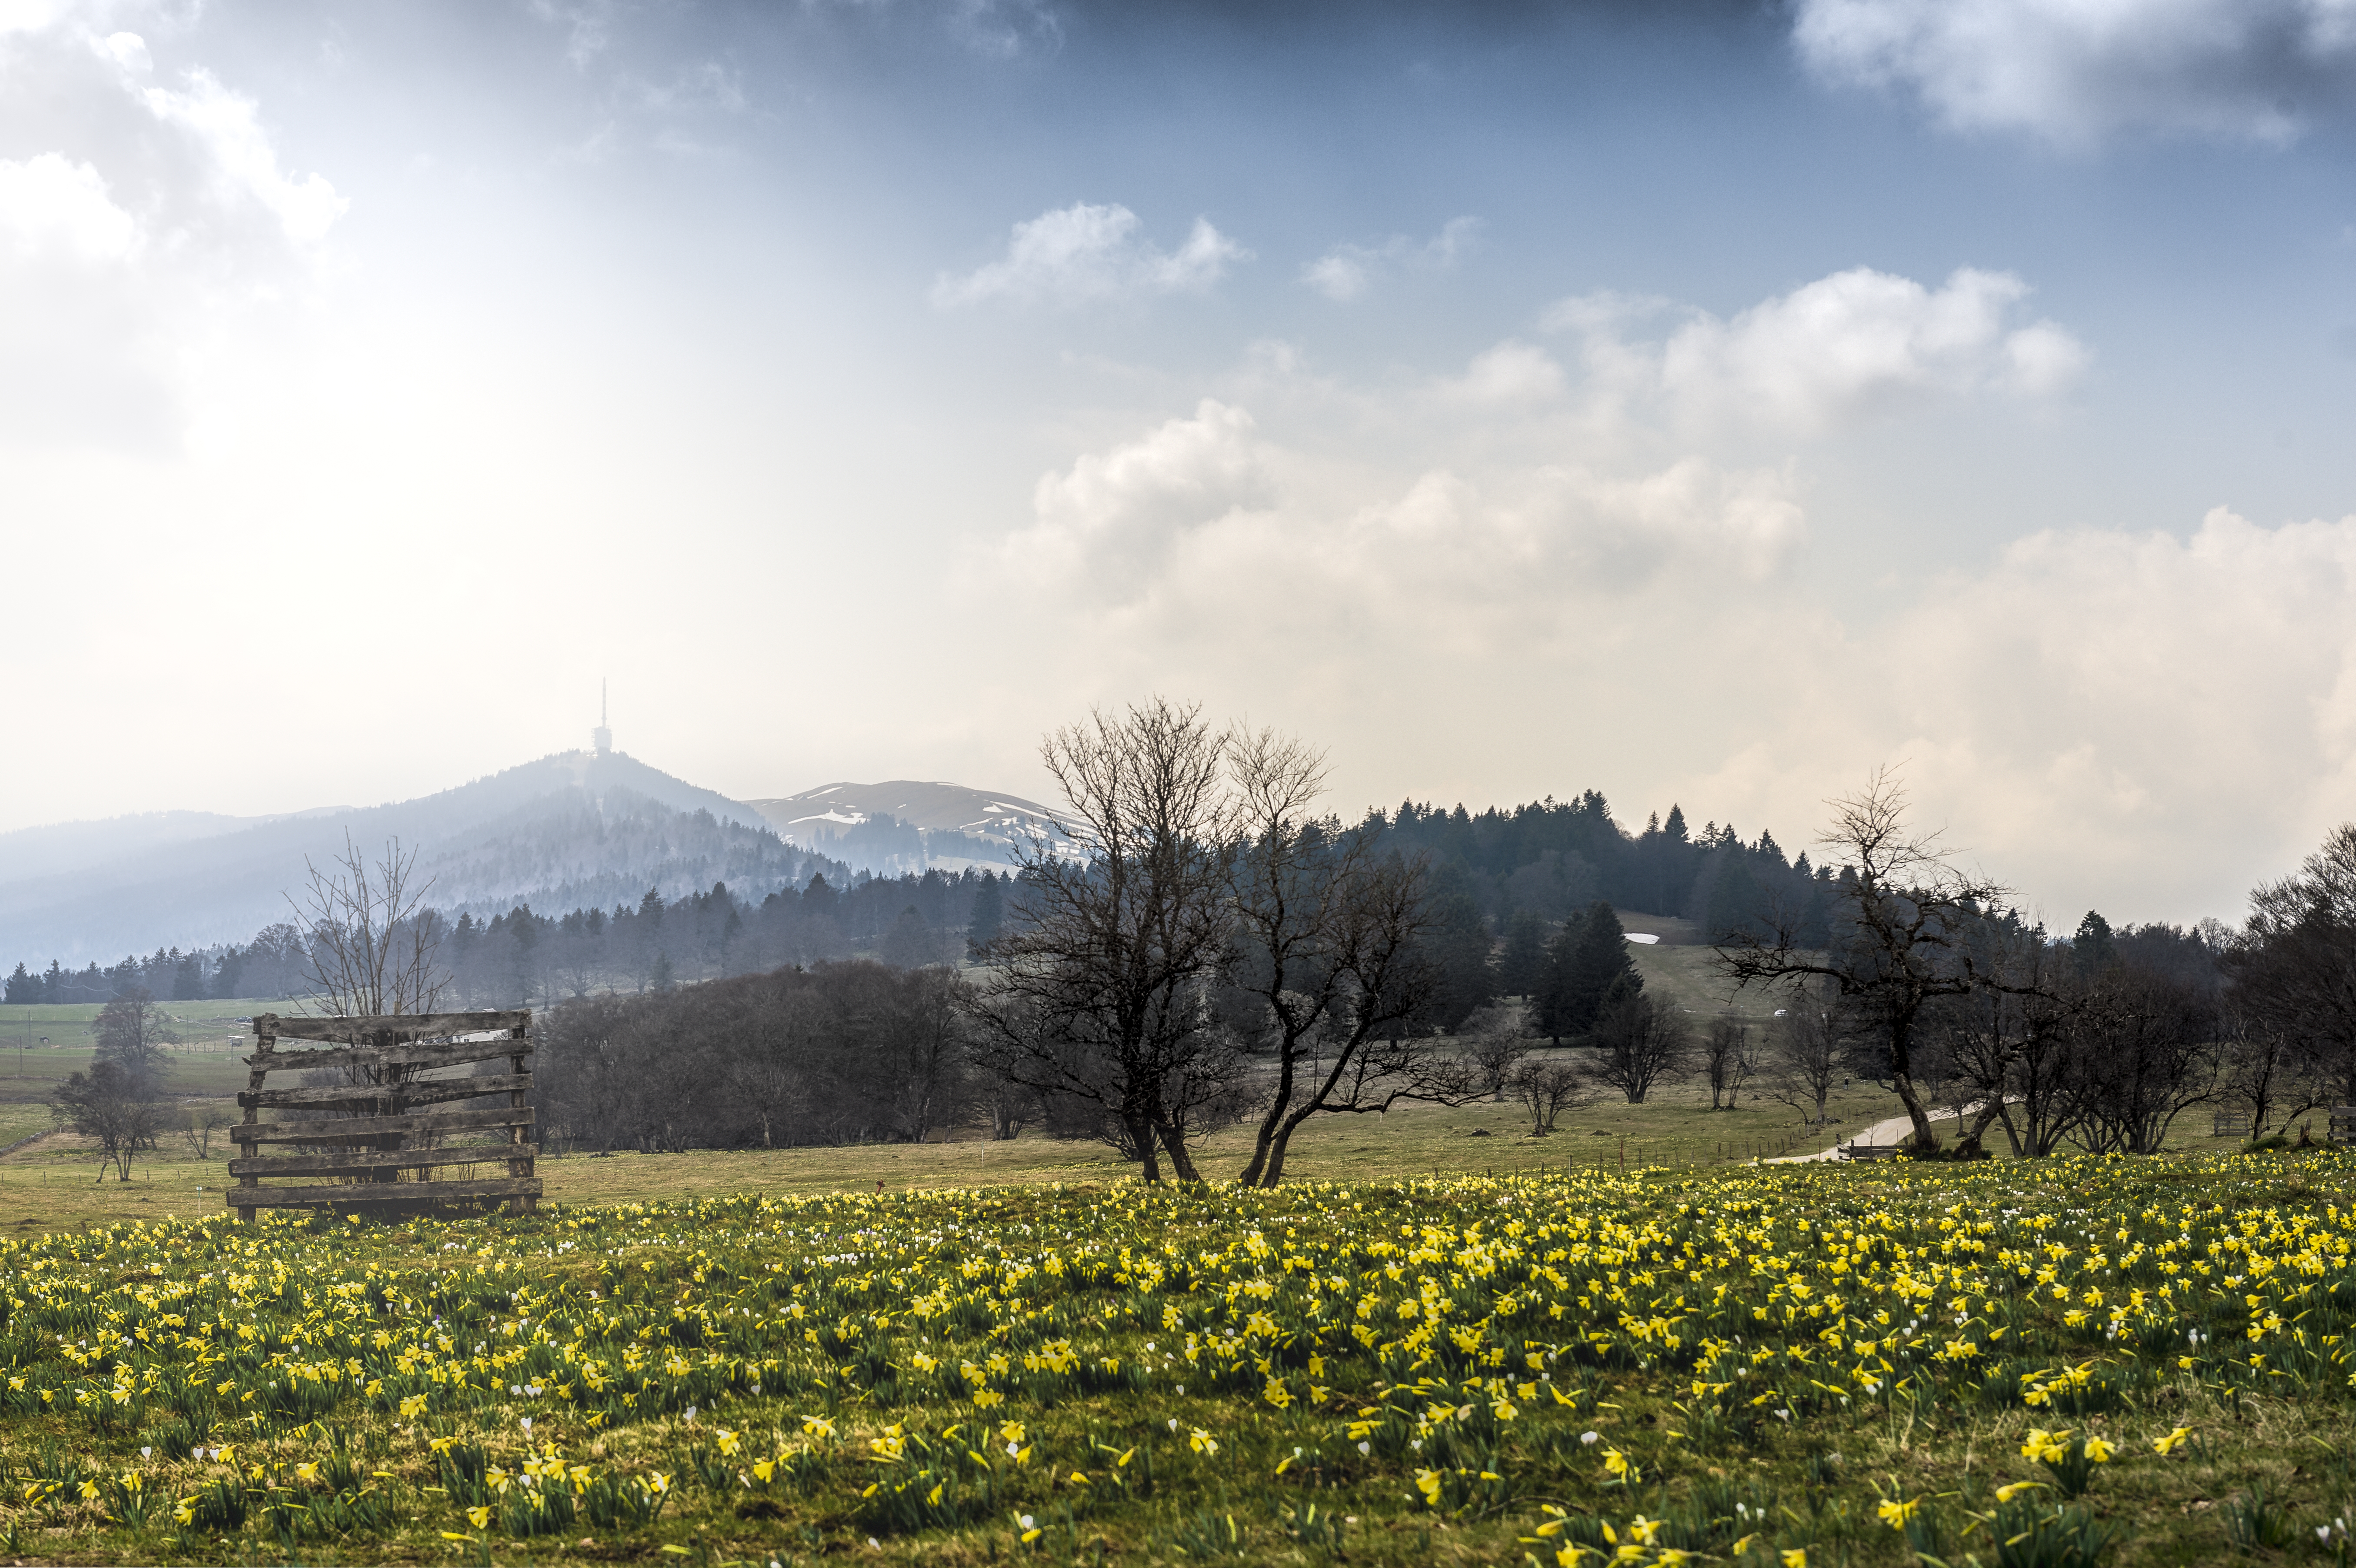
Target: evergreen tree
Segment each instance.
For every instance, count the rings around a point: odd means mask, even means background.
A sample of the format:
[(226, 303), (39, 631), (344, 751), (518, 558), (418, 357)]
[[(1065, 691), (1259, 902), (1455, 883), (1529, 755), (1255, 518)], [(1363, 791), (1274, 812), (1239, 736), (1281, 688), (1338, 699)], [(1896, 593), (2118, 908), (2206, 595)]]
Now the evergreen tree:
[(1571, 915), (1548, 941), (1534, 994), (1534, 1023), (1537, 1032), (1548, 1036), (1555, 1046), (1560, 1046), (1566, 1035), (1579, 1032), (1578, 1028), (1568, 1023), (1570, 1014), (1570, 979), (1573, 970), (1573, 959), (1581, 943), (1588, 916), (1584, 912)]
[(1424, 1019), (1444, 1030), (1453, 1031), (1496, 994), (1496, 976), (1491, 964), (1493, 936), (1469, 889), (1470, 879), (1459, 865), (1450, 864), (1433, 878), (1434, 893), (1429, 904), (1430, 918), (1426, 944), (1440, 976)]
[(1599, 900), (1582, 919), (1576, 944), (1569, 954), (1558, 1028), (1565, 1034), (1586, 1034), (1605, 1009), (1642, 993), (1644, 981), (1628, 952), (1624, 930), (1611, 905)]
[(1004, 903), (1004, 883), (998, 876), (985, 873), (975, 896), (968, 933), (969, 950), (980, 950), (996, 940), (1002, 929)]
[(810, 918), (831, 917), (837, 914), (839, 901), (837, 893), (823, 875), (814, 875), (802, 892), (802, 905), (805, 915)]
[(2079, 975), (2085, 976), (2095, 974), (2116, 960), (2116, 951), (2113, 928), (2099, 912), (2090, 910), (2082, 921), (2072, 939), (2072, 955)]
[(1498, 983), (1504, 995), (1527, 997), (1535, 995), (1546, 967), (1547, 949), (1547, 923), (1528, 910), (1516, 909), (1505, 923), (1503, 947), (1498, 965)]
[(5, 981), (5, 993), (0, 993), (0, 999), (10, 1005), (29, 1005), (38, 1001), (40, 986), (38, 978), (30, 973), (21, 960)]

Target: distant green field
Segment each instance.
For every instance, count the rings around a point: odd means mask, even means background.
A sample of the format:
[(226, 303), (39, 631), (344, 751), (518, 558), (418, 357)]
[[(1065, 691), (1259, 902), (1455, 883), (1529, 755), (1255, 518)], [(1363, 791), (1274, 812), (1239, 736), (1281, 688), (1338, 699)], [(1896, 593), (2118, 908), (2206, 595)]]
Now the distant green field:
[[(0, 1147), (40, 1127), (32, 1125), (10, 1134), (27, 1102), (41, 1104), (71, 1072), (88, 1069), (93, 1046), (92, 1027), (101, 1004), (0, 1007)], [(172, 1066), (167, 1086), (181, 1094), (207, 1096), (231, 1093), (244, 1086), (244, 1072), (239, 1063), (252, 1038), (240, 1019), (264, 1011), (294, 1012), (296, 1006), (282, 999), (245, 998), (161, 1004), (181, 1042), (170, 1049)], [(46, 1110), (37, 1115), (46, 1125)]]

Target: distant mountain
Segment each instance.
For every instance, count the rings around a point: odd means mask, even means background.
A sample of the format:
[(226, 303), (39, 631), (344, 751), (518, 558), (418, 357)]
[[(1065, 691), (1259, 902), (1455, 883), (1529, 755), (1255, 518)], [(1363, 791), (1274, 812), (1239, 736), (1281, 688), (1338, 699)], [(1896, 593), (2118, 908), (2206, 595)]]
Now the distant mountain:
[(262, 926), (291, 918), (286, 897), (306, 884), (305, 858), (322, 866), (350, 840), (373, 858), (391, 837), (417, 850), (419, 869), (434, 880), (427, 902), (453, 915), (468, 910), (484, 915), (526, 901), (545, 911), (637, 901), (651, 886), (669, 900), (721, 881), (754, 900), (820, 871), (840, 880), (847, 869), (808, 847), (788, 845), (755, 808), (684, 782), (619, 752), (582, 752), (558, 753), (435, 795), (391, 805), (252, 820), (177, 812), (27, 830), (0, 837), (0, 963), (110, 961), (169, 944), (187, 948), (247, 940)]
[(1064, 851), (1072, 842), (1054, 810), (1012, 795), (986, 792), (947, 782), (890, 781), (873, 784), (837, 782), (794, 795), (747, 801), (787, 842), (836, 859), (875, 875), (894, 875), (936, 868), (948, 871), (1006, 867), (1016, 863), (1017, 852), (1039, 838)]
[(239, 816), (192, 811), (166, 811), (25, 828), (0, 835), (0, 880), (11, 880), (71, 871), (105, 859), (238, 831), (275, 821), (335, 814), (349, 808), (335, 807), (284, 816)]

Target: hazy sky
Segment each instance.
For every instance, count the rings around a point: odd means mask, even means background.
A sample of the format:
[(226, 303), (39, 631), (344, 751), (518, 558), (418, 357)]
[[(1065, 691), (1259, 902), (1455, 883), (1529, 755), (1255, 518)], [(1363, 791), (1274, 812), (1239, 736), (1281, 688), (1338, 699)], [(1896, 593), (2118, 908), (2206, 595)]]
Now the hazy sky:
[(1344, 813), (1409, 795), (1474, 805), (1601, 788), (1632, 826), (1669, 804), (1798, 846), (1874, 763), (1902, 759), (1924, 813), (2057, 921), (2226, 916), (2356, 807), (2356, 16), (2348, 0), (1798, 0), (1769, 5), (1083, 5), (1054, 0), (198, 5), (0, 0), (0, 474), (10, 709), (0, 827), (177, 806), (250, 814), (412, 796), (584, 741), (605, 675), (624, 750), (739, 798), (901, 775), (1040, 794), (1039, 731), (1155, 689), (1328, 744)]

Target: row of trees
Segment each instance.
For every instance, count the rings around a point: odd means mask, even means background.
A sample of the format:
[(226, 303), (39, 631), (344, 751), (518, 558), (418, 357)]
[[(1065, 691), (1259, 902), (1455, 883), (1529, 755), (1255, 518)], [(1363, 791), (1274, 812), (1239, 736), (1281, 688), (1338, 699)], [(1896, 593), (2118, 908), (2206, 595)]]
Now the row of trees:
[(1826, 842), (1845, 862), (1828, 940), (1812, 948), (1791, 912), (1770, 908), (1719, 951), (1721, 970), (1735, 982), (1787, 996), (1815, 1025), (1826, 1054), (1893, 1086), (1912, 1125), (1910, 1147), (1922, 1155), (1940, 1149), (1932, 1113), (1944, 1103), (1963, 1112), (1954, 1150), (1971, 1156), (1999, 1125), (2016, 1154), (2044, 1155), (2067, 1143), (2096, 1151), (2155, 1153), (2186, 1111), (2205, 1104), (2245, 1113), (2254, 1135), (2319, 1107), (2356, 1103), (2356, 824), (2340, 827), (2296, 875), (2255, 890), (2251, 918), (2240, 932), (2210, 922), (2191, 931), (2162, 924), (2115, 932), (2095, 912), (2062, 942), (2019, 914), (2008, 890), (1959, 866), (1936, 839), (1907, 827), (1905, 793), (1886, 771), (1858, 795), (1838, 801)]
[[(464, 912), (455, 920), (423, 905), (405, 917), (430, 933), (448, 973), (453, 999), (481, 1007), (540, 1005), (597, 993), (660, 991), (683, 982), (864, 955), (904, 967), (959, 961), (971, 942), (995, 936), (1003, 912), (1003, 877), (969, 868), (959, 874), (934, 870), (895, 878), (854, 877), (838, 890), (821, 875), (755, 902), (735, 894), (723, 883), (671, 901), (650, 891), (635, 905), (576, 909), (561, 916), (541, 915), (524, 903), (484, 920)], [(17, 1006), (103, 1001), (136, 989), (167, 1001), (301, 996), (314, 973), (312, 947), (333, 933), (300, 919), (268, 926), (247, 944), (185, 953), (176, 947), (112, 965), (69, 972), (55, 961), (37, 974), (20, 962), (0, 989), (0, 1000)]]

